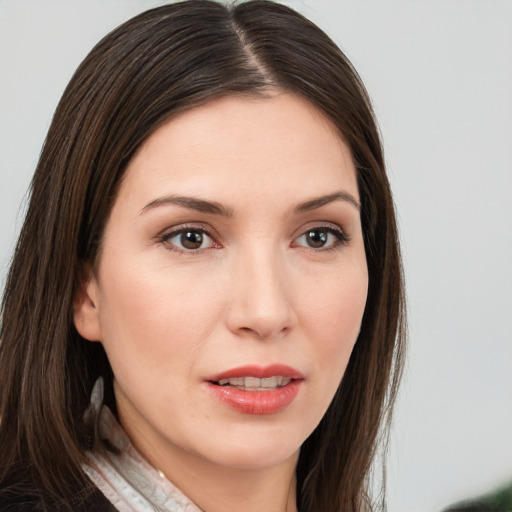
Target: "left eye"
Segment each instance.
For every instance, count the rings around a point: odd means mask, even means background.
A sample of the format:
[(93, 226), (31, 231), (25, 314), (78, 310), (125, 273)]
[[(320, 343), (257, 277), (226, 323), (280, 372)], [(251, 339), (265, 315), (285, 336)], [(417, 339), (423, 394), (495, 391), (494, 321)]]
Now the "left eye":
[(187, 228), (175, 231), (165, 236), (164, 240), (168, 245), (173, 246), (178, 250), (185, 251), (194, 251), (208, 248), (216, 246), (213, 240), (205, 231), (198, 229)]
[(298, 237), (295, 242), (296, 245), (303, 246), (313, 249), (328, 249), (336, 247), (339, 243), (348, 241), (348, 239), (344, 233), (333, 228), (321, 227), (323, 228), (313, 228), (308, 230)]

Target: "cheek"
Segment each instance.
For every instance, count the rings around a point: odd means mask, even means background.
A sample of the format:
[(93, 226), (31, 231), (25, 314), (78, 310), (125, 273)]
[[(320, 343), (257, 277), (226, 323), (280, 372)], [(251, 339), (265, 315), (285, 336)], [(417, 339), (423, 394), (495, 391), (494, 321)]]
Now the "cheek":
[(309, 396), (304, 417), (308, 418), (304, 431), (306, 437), (313, 431), (321, 420), (333, 398), (340, 384), (359, 333), (366, 302), (368, 281), (366, 265), (345, 266), (338, 272), (334, 272), (322, 279), (316, 279), (316, 285), (309, 294), (302, 294), (303, 300), (301, 304), (303, 327), (307, 335), (307, 349), (304, 350), (310, 369), (307, 388)]
[(215, 320), (218, 316), (219, 300), (214, 300), (215, 288), (211, 287), (200, 289), (201, 278), (193, 279), (185, 272), (172, 271), (165, 265), (152, 265), (147, 262), (143, 265), (136, 262), (125, 262), (120, 258), (109, 258), (117, 264), (102, 268), (105, 277), (100, 300), (100, 320), (102, 332), (102, 341), (115, 373), (148, 369), (148, 375), (168, 374), (171, 369), (174, 373), (180, 366), (177, 361), (185, 362), (193, 360), (215, 325)]
[(317, 292), (307, 294), (307, 303), (303, 304), (303, 310), (309, 312), (303, 316), (308, 318), (308, 329), (315, 343), (313, 349), (323, 367), (331, 369), (334, 380), (340, 381), (360, 330), (362, 318), (366, 304), (368, 281), (366, 266), (352, 268), (351, 272), (339, 273), (339, 278), (326, 280), (324, 287), (317, 287)]

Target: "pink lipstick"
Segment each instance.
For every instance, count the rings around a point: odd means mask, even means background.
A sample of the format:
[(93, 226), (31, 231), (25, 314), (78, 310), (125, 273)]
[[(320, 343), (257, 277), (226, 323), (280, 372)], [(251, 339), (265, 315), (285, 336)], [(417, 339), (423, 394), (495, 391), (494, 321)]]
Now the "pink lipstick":
[(245, 366), (231, 369), (205, 379), (208, 389), (214, 397), (226, 405), (245, 414), (267, 415), (277, 413), (294, 401), (304, 380), (304, 376), (298, 371), (286, 365), (275, 364), (266, 367), (254, 366)]

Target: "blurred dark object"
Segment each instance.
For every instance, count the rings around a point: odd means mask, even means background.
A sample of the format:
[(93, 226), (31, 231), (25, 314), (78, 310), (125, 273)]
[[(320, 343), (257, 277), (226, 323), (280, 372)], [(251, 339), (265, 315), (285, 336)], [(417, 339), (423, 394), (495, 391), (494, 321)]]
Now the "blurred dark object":
[(511, 484), (490, 494), (488, 494), (476, 499), (461, 502), (448, 508), (443, 512), (512, 512), (512, 484)]

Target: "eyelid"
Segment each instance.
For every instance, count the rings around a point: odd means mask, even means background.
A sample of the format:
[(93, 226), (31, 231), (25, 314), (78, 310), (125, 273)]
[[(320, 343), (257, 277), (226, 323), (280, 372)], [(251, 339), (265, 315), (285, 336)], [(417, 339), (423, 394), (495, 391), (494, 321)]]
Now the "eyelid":
[[(179, 224), (163, 230), (157, 237), (157, 241), (165, 246), (169, 250), (174, 252), (190, 254), (197, 254), (212, 248), (220, 248), (221, 244), (216, 240), (219, 238), (216, 231), (210, 226), (200, 223), (192, 223)], [(169, 239), (182, 233), (188, 230), (201, 232), (210, 238), (213, 243), (212, 247), (201, 248), (197, 249), (185, 249), (169, 243)]]
[(327, 247), (316, 248), (299, 245), (298, 246), (315, 252), (319, 252), (331, 250), (338, 248), (341, 245), (347, 245), (351, 240), (351, 238), (343, 228), (337, 224), (328, 222), (313, 222), (306, 226), (301, 228), (298, 235), (293, 238), (293, 246), (297, 240), (309, 232), (317, 230), (323, 230), (327, 231), (337, 238), (336, 239), (335, 243)]

